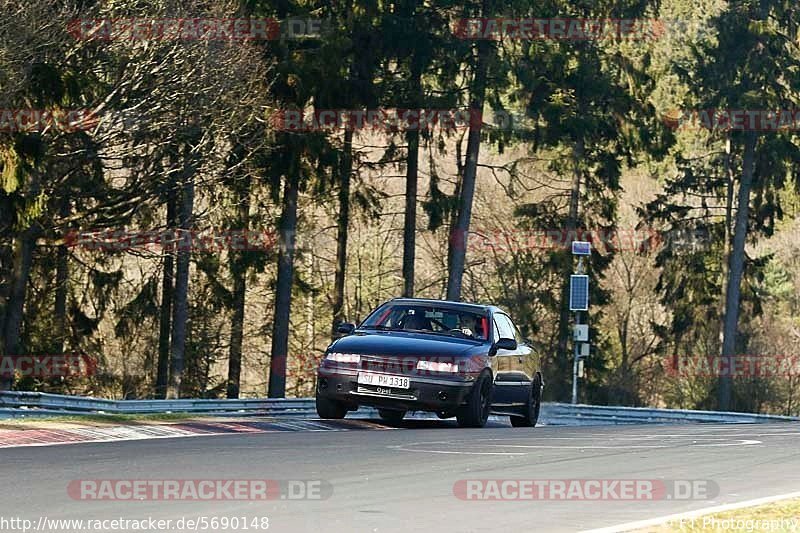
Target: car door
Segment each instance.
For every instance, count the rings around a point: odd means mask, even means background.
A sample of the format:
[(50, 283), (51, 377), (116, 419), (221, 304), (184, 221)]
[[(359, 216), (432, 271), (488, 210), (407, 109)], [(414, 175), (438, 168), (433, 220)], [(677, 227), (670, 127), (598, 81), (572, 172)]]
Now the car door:
[(518, 327), (512, 323), (516, 339), (518, 344), (519, 365), (518, 369), (525, 377), (529, 382), (532, 381), (534, 375), (541, 372), (541, 356), (530, 344), (528, 340), (523, 337)]
[(524, 342), (510, 318), (506, 314), (498, 312), (493, 314), (494, 326), (494, 339), (495, 343), (499, 338), (511, 338), (517, 340), (518, 345), (515, 350), (509, 350), (499, 349), (493, 358), (492, 367), (495, 374), (493, 400), (493, 410), (500, 412), (508, 408), (524, 406), (527, 401), (531, 378), (526, 372), (526, 362), (531, 353), (531, 349)]

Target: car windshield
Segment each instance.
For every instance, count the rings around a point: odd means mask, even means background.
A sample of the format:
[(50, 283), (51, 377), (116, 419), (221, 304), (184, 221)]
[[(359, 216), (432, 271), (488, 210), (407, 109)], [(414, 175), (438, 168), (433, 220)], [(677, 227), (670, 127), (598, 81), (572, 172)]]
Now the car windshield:
[(488, 328), (488, 319), (484, 315), (463, 309), (438, 307), (434, 305), (416, 304), (394, 304), (390, 303), (383, 306), (370, 315), (361, 325), (361, 329), (399, 330), (448, 335), (479, 340), (487, 340)]

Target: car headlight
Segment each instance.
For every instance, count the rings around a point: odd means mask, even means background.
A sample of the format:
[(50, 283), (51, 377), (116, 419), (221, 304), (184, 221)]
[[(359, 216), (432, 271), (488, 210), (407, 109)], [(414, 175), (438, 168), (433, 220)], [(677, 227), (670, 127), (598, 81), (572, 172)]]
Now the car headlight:
[(360, 354), (353, 354), (345, 353), (331, 352), (326, 355), (326, 359), (332, 361), (343, 363), (347, 363), (356, 364), (360, 363)]
[(423, 370), (441, 372), (450, 372), (455, 373), (459, 371), (458, 365), (453, 363), (438, 362), (421, 360), (417, 364), (417, 370)]

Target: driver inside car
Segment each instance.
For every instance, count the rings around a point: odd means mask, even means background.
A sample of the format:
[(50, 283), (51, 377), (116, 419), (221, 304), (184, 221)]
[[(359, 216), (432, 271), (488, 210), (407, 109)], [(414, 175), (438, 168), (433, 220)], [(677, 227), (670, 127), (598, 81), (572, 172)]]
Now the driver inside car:
[(476, 339), (476, 335), (479, 331), (479, 326), (477, 318), (474, 315), (468, 314), (460, 316), (460, 322), (461, 326), (460, 329), (463, 334)]
[(403, 322), (402, 329), (407, 330), (423, 330), (432, 331), (433, 329), (430, 319), (418, 314), (410, 314), (406, 316)]

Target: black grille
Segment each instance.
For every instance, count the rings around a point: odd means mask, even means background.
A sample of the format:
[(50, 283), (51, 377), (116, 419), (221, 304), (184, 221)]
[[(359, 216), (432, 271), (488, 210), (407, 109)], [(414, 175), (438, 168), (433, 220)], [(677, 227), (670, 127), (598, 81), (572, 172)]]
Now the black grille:
[(400, 356), (394, 357), (364, 356), (362, 354), (360, 368), (365, 371), (412, 376), (417, 374), (416, 367), (418, 358)]

